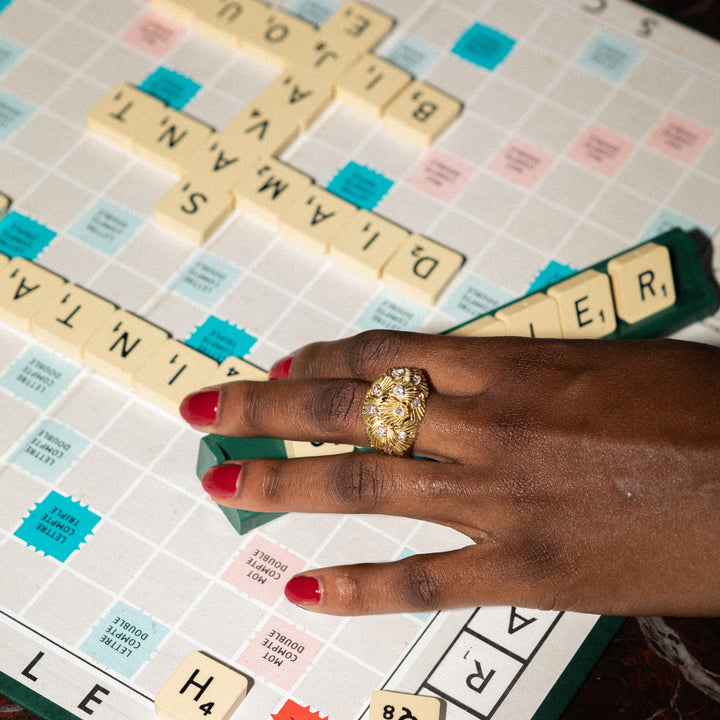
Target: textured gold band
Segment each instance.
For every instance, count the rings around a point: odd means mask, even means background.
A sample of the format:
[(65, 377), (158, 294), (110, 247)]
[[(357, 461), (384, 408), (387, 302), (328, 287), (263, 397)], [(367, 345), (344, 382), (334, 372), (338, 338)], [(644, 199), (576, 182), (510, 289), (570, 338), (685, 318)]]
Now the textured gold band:
[(373, 382), (365, 398), (362, 411), (363, 421), (370, 447), (381, 453), (397, 456), (407, 456), (415, 441), (419, 427), (425, 413), (427, 398), (429, 394), (428, 382), (424, 372), (416, 368), (401, 368), (389, 368)]

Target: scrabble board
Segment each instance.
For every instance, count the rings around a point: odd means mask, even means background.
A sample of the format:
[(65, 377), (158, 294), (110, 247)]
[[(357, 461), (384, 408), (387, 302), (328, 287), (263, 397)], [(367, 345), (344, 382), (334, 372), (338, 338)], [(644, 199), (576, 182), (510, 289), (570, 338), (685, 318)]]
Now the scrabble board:
[[(303, 612), (283, 599), (282, 586), (296, 571), (339, 562), (387, 561), (467, 543), (464, 537), (442, 528), (402, 518), (286, 515), (241, 536), (203, 493), (194, 471), (200, 437), (176, 417), (174, 391), (229, 377), (261, 379), (274, 361), (309, 341), (338, 338), (375, 327), (443, 333), (494, 311), (510, 323), (509, 304), (675, 227), (701, 229), (716, 242), (720, 225), (720, 48), (717, 43), (624, 0), (388, 0), (374, 7), (331, 0), (238, 3), (221, 0), (0, 0), (0, 409), (0, 690), (47, 718), (152, 718), (157, 694), (163, 715), (176, 699), (189, 700), (189, 715), (281, 720), (377, 718), (368, 705), (375, 691), (440, 697), (446, 720), (556, 717), (618, 624), (617, 619), (513, 607), (348, 619)], [(64, 326), (80, 327), (74, 309), (88, 310), (80, 332), (67, 337), (31, 303), (41, 295), (68, 308)], [(720, 333), (717, 316), (683, 330), (679, 336), (716, 344)], [(195, 702), (210, 675), (223, 685), (222, 703)], [(386, 703), (378, 716), (403, 714)]]

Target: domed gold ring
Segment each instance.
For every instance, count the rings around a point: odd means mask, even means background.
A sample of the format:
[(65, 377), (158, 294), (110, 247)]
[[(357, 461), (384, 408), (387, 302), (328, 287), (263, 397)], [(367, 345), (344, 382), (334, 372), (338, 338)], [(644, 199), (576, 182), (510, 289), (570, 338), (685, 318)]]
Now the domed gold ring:
[(427, 377), (422, 370), (415, 368), (398, 367), (389, 369), (373, 382), (366, 395), (362, 410), (363, 422), (370, 447), (380, 453), (396, 456), (408, 456), (416, 439), (420, 425), (425, 413), (429, 389)]

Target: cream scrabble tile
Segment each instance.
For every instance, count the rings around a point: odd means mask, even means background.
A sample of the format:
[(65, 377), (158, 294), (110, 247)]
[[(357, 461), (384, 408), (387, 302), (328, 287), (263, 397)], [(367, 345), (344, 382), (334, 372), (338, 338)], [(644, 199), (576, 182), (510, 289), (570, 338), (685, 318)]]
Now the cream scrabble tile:
[(0, 221), (8, 214), (11, 206), (11, 198), (4, 193), (0, 192)]
[(278, 219), (284, 208), (291, 207), (303, 200), (312, 181), (308, 176), (279, 160), (264, 158), (255, 163), (246, 175), (233, 189), (238, 208), (271, 225), (277, 225)]
[(276, 7), (269, 7), (265, 16), (257, 29), (253, 28), (253, 32), (245, 34), (243, 38), (242, 50), (256, 59), (279, 70), (285, 69), (298, 64), (302, 64), (302, 58), (309, 53), (316, 33), (314, 26), (298, 17)]
[(499, 337), (509, 335), (504, 323), (492, 315), (485, 315), (454, 330), (448, 334), (455, 336), (474, 337)]
[(338, 78), (352, 66), (362, 54), (351, 44), (345, 43), (339, 35), (326, 36), (320, 29), (310, 38), (311, 42), (308, 48), (292, 63), (292, 67), (305, 73), (310, 73), (314, 79), (334, 89)]
[(86, 119), (88, 130), (110, 141), (127, 149), (132, 149), (134, 139), (147, 125), (160, 122), (166, 111), (166, 106), (156, 98), (126, 83), (121, 83), (114, 88), (95, 105), (88, 114)]
[(285, 205), (278, 216), (279, 228), (282, 235), (305, 249), (320, 255), (327, 253), (331, 242), (352, 222), (358, 212), (358, 208), (345, 200), (316, 185), (307, 187), (305, 194), (291, 205)]
[(204, 123), (182, 112), (166, 107), (160, 116), (149, 116), (134, 136), (132, 148), (138, 157), (172, 174), (180, 174), (186, 157), (207, 142), (213, 133), (213, 129)]
[(117, 310), (108, 317), (91, 336), (85, 345), (83, 356), (86, 365), (115, 381), (128, 387), (132, 386), (132, 378), (153, 356), (170, 336), (167, 332), (133, 314), (123, 310)]
[(2, 269), (10, 262), (10, 258), (2, 253), (0, 253), (0, 273), (2, 273)]
[(218, 366), (217, 362), (174, 338), (165, 341), (150, 359), (132, 378), (132, 385), (136, 394), (170, 414), (179, 416), (179, 406), (184, 397), (211, 384), (209, 380), (217, 370)]
[(370, 117), (377, 118), (381, 116), (385, 109), (396, 96), (411, 83), (413, 76), (389, 62), (372, 54), (366, 54), (338, 79), (336, 93), (339, 100), (353, 109)]
[(283, 115), (282, 109), (275, 104), (265, 105), (254, 102), (244, 108), (242, 112), (233, 119), (224, 130), (223, 134), (227, 141), (237, 144), (242, 142), (248, 149), (248, 154), (252, 153), (256, 156), (274, 157), (282, 153), (299, 134), (299, 126), (294, 118)]
[(190, 24), (193, 22), (196, 12), (208, 3), (204, 0), (149, 0), (152, 6), (170, 15), (183, 22)]
[(191, 22), (197, 31), (214, 41), (233, 49), (240, 48), (245, 37), (256, 37), (263, 28), (263, 24), (268, 14), (268, 7), (257, 0), (242, 0), (236, 1), (222, 0), (210, 2), (206, 0), (200, 0), (199, 5), (194, 11)]
[(228, 357), (222, 362), (209, 380), (208, 385), (212, 385), (226, 382), (237, 381), (263, 381), (267, 380), (267, 372), (249, 362), (239, 358), (233, 357)]
[(310, 71), (292, 68), (277, 77), (255, 101), (262, 107), (273, 108), (272, 113), (281, 117), (296, 120), (299, 132), (305, 131), (328, 106), (332, 100), (333, 91), (330, 84), (314, 76)]
[(249, 685), (247, 677), (229, 666), (199, 651), (192, 651), (183, 660), (155, 697), (155, 713), (162, 720), (205, 720), (209, 716), (215, 720), (229, 720), (247, 694)]
[(611, 278), (617, 316), (631, 325), (675, 304), (676, 298), (672, 267), (669, 251), (665, 246), (654, 243), (647, 243), (611, 260), (606, 268)]
[(340, 265), (371, 281), (377, 280), (390, 259), (410, 234), (408, 230), (370, 211), (360, 209), (348, 222), (341, 232), (330, 241), (329, 256)]
[(601, 338), (613, 332), (617, 324), (609, 276), (594, 270), (587, 270), (557, 284), (546, 290), (547, 294), (557, 302), (564, 338)]
[(359, 54), (368, 52), (390, 33), (395, 23), (395, 19), (383, 12), (360, 2), (346, 2), (332, 14), (321, 27), (321, 32), (325, 37), (337, 39), (340, 45), (351, 45)]
[(44, 306), (31, 318), (31, 332), (41, 342), (70, 357), (82, 359), (84, 346), (95, 331), (118, 308), (114, 304), (84, 288), (68, 283), (60, 294)]
[(349, 453), (354, 451), (354, 446), (340, 443), (316, 443), (310, 442), (285, 440), (286, 453), (288, 458), (312, 457), (316, 457), (333, 455)]
[(403, 720), (403, 718), (415, 720), (440, 720), (442, 707), (441, 701), (437, 697), (415, 695), (384, 690), (372, 692), (368, 720)]
[(420, 146), (429, 146), (452, 122), (460, 112), (462, 105), (460, 101), (425, 83), (418, 81), (414, 81), (404, 88), (387, 107), (383, 117), (385, 124), (391, 131)]
[(182, 167), (182, 175), (211, 182), (214, 186), (230, 188), (240, 179), (247, 170), (251, 162), (253, 150), (248, 148), (252, 143), (244, 139), (229, 135), (224, 132), (213, 133), (204, 143), (184, 156), (181, 161)]
[(219, 186), (202, 175), (197, 180), (185, 177), (178, 182), (157, 203), (154, 210), (155, 221), (160, 225), (198, 245), (203, 244), (228, 216), (234, 207), (234, 198), (229, 188)]
[(499, 310), (495, 314), (495, 318), (504, 323), (507, 335), (526, 337), (553, 338), (563, 338), (557, 303), (553, 299), (542, 293), (537, 293), (520, 300)]
[(0, 269), (0, 320), (24, 332), (30, 332), (32, 317), (42, 310), (44, 306), (55, 301), (65, 288), (66, 282), (62, 277), (24, 258), (15, 257)]
[(419, 235), (412, 234), (401, 246), (387, 264), (382, 274), (384, 285), (417, 302), (432, 306), (443, 290), (460, 269), (465, 259), (463, 255), (439, 243)]

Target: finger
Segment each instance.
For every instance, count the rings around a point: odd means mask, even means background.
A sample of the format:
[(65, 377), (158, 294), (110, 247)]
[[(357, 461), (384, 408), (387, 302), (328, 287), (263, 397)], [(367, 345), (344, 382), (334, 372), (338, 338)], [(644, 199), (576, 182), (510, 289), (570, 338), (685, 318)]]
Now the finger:
[(292, 355), (278, 361), (270, 372), (271, 379), (350, 378), (372, 381), (391, 367), (416, 367), (426, 371), (433, 390), (450, 395), (464, 395), (479, 392), (486, 388), (490, 379), (503, 365), (503, 359), (509, 352), (513, 352), (523, 340), (516, 338), (469, 338), (386, 331), (369, 331), (349, 338), (336, 341), (307, 345)]
[(288, 600), (307, 609), (329, 614), (347, 616), (405, 612), (423, 612), (462, 607), (473, 607), (483, 605), (513, 605), (523, 607), (543, 607), (545, 603), (538, 587), (530, 585), (520, 577), (498, 572), (500, 549), (494, 544), (469, 546), (455, 551), (412, 556), (392, 563), (347, 565), (314, 570), (294, 577), (286, 585), (285, 593)]
[(443, 464), (442, 473), (437, 472), (437, 464), (422, 460), (401, 460), (388, 456), (366, 453), (347, 453), (339, 455), (281, 460), (259, 459), (224, 463), (209, 469), (203, 476), (202, 485), (214, 500), (225, 506), (258, 512), (299, 512), (344, 514), (353, 513), (395, 515), (442, 523), (467, 534), (474, 540), (487, 539), (476, 527), (500, 527), (504, 522), (497, 500), (489, 496), (480, 480), (473, 478), (472, 504), (469, 500), (467, 471), (460, 466), (449, 463)]
[[(245, 437), (274, 437), (299, 441), (345, 443), (360, 446), (368, 445), (363, 422), (362, 410), (369, 383), (356, 380), (307, 380), (278, 383), (234, 382), (196, 393), (183, 400), (181, 415), (198, 429), (223, 435)], [(437, 393), (430, 393), (424, 418), (421, 422), (415, 444), (415, 452), (433, 457), (456, 458), (467, 452), (466, 444), (462, 439), (460, 430), (472, 417), (479, 417), (476, 400), (471, 409), (466, 399), (445, 397)]]

